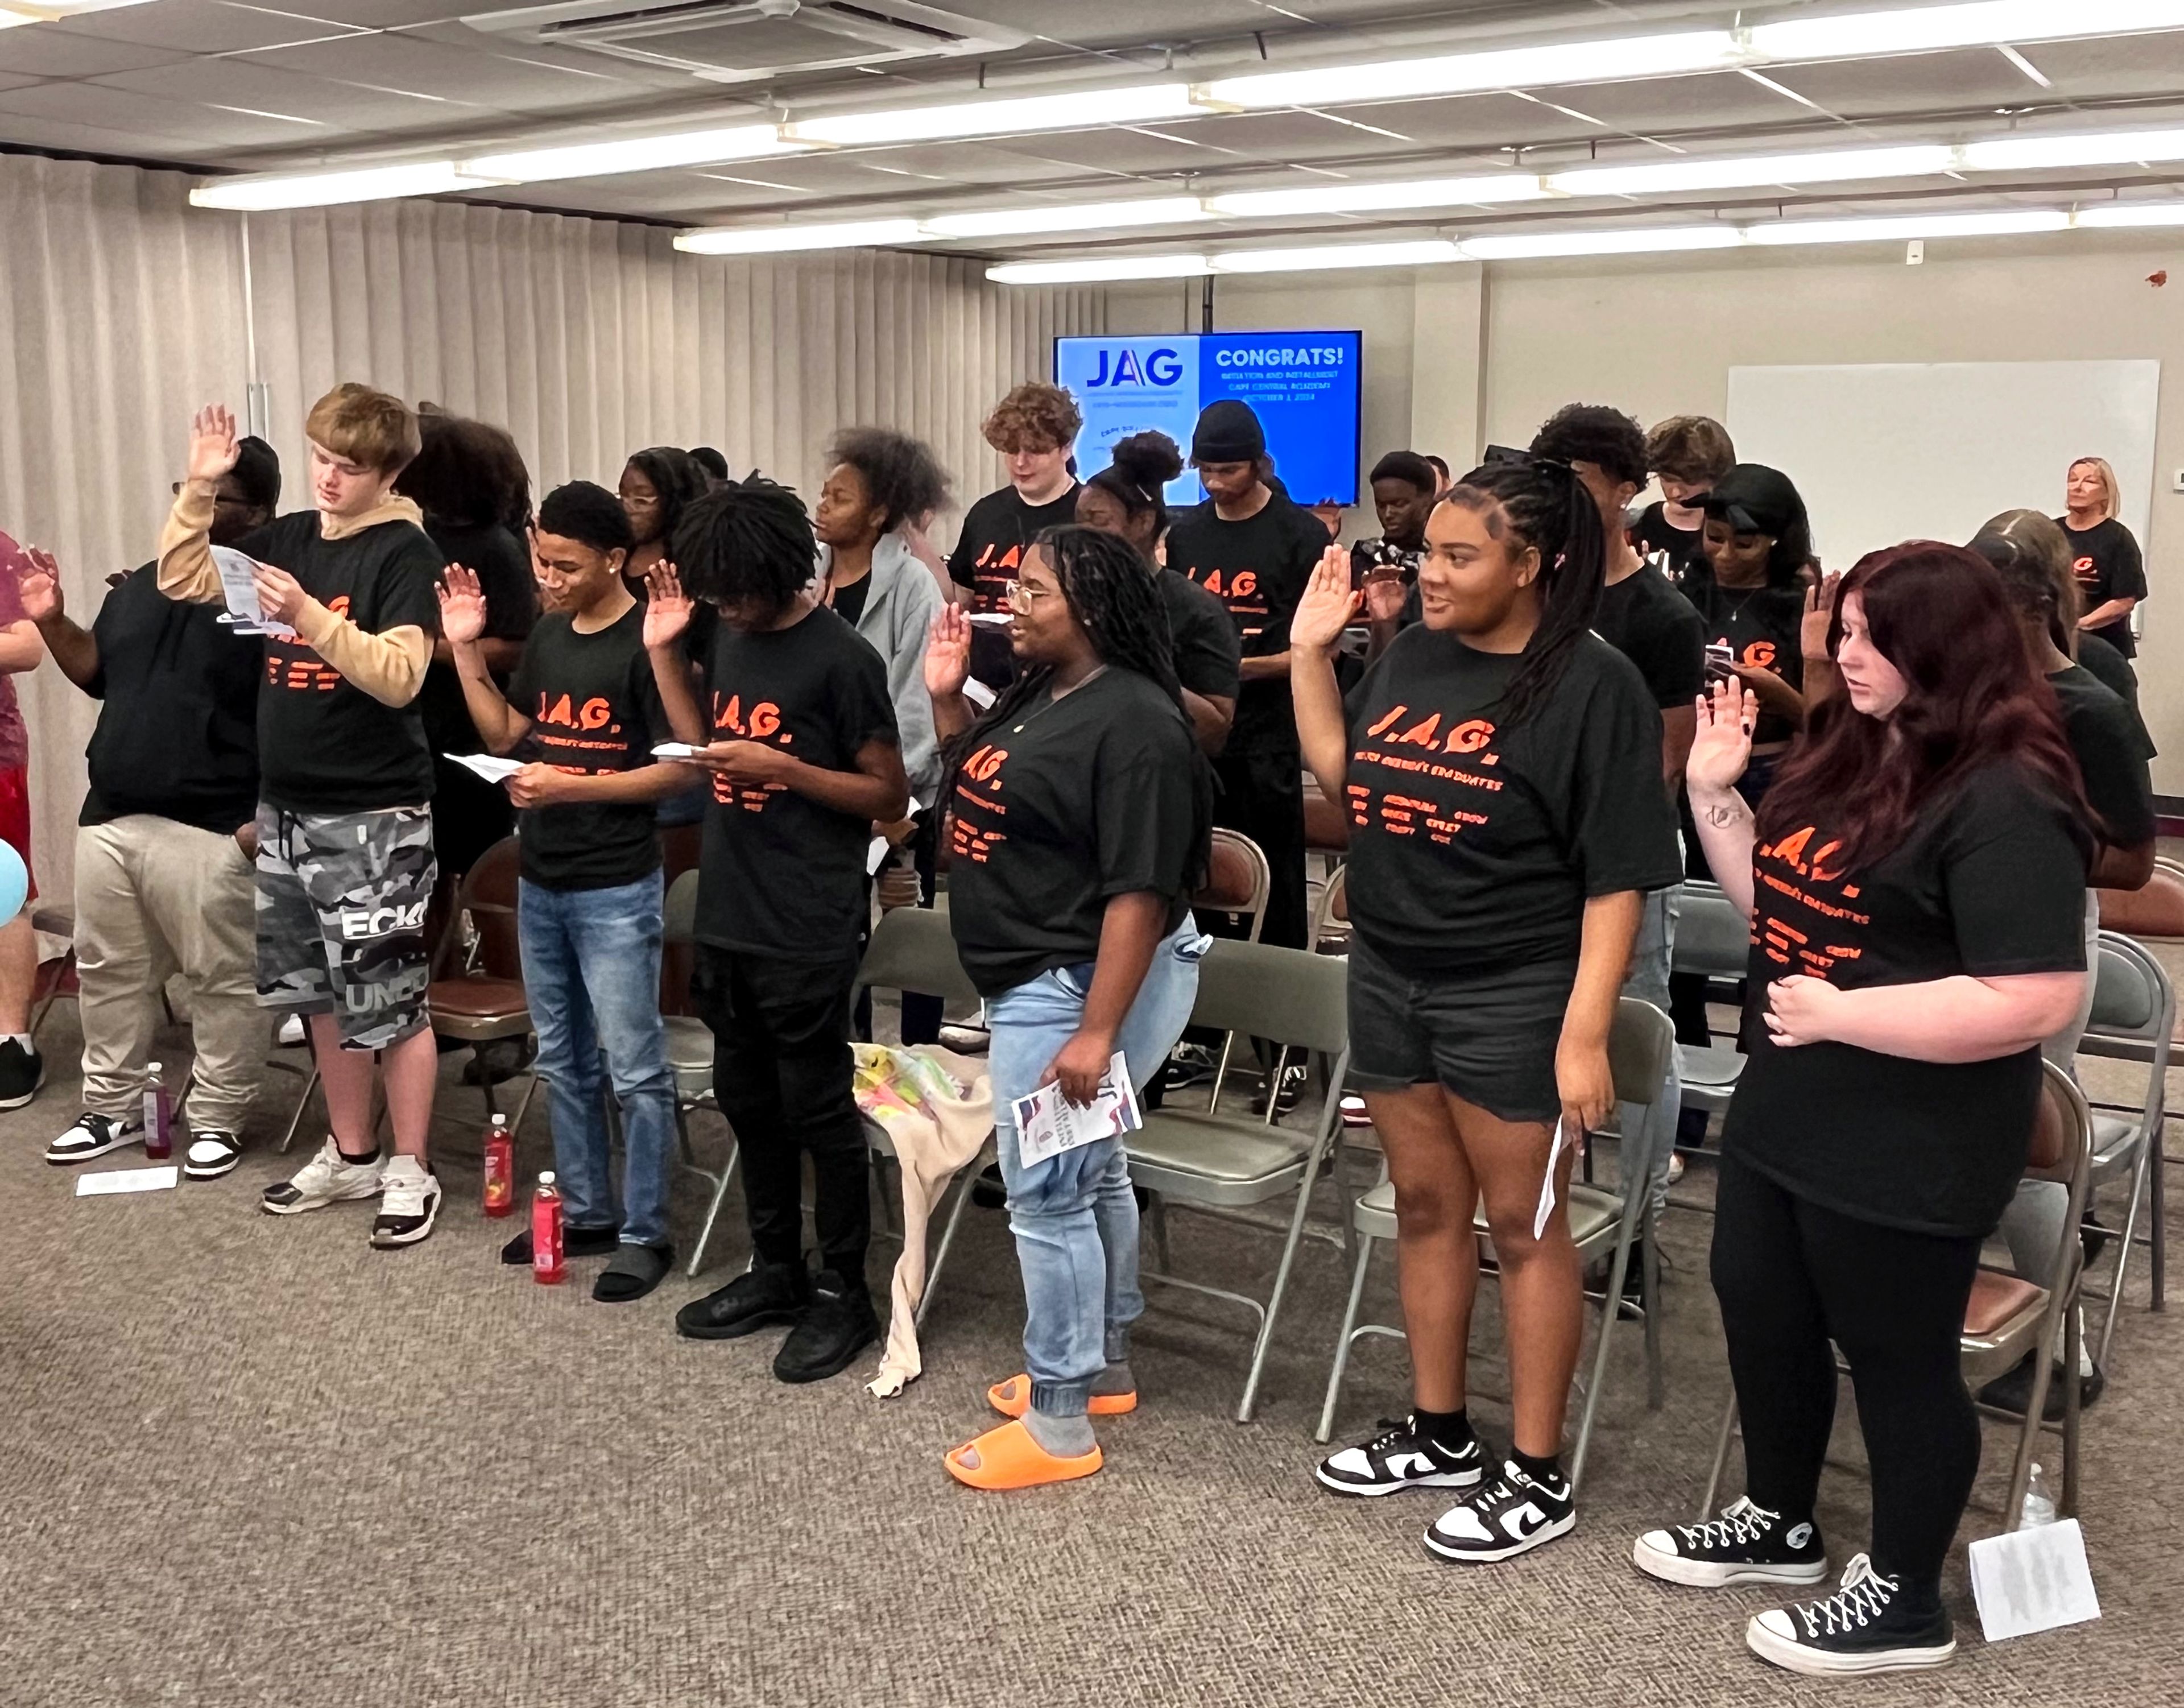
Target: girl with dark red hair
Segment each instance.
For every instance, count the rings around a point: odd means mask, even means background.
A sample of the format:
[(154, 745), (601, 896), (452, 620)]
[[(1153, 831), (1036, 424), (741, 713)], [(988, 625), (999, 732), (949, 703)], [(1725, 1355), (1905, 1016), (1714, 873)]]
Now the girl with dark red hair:
[(1836, 1594), (1753, 1617), (1747, 1641), (1763, 1658), (1800, 1673), (1830, 1675), (1941, 1665), (1956, 1647), (1940, 1575), (1979, 1465), (1980, 1427), (1958, 1367), (1961, 1326), (1980, 1252), (2023, 1173), (2041, 1086), (2040, 1041), (2070, 1021), (2085, 988), (2084, 895), (2092, 848), (2087, 809), (2052, 693), (2033, 669), (1992, 567), (1967, 549), (1919, 542), (1867, 556), (1842, 583), (1827, 637), (1841, 689), (1812, 705), (1808, 731), (1754, 813), (1734, 787), (1750, 756), (1758, 701), (1730, 682), (1703, 701), (1686, 779), (1710, 868), (1752, 923), (1746, 1027), (1749, 1058), (1727, 1116), (1712, 1266), (1744, 1429), (1747, 1491), (1714, 1522), (1646, 1533), (1634, 1549), (1641, 1569), (1680, 1584), (1815, 1583), (1828, 1569), (1814, 1504), (1836, 1401), (1834, 1344), (1848, 1362), (1873, 1480), (1872, 1551), (1852, 1556)]

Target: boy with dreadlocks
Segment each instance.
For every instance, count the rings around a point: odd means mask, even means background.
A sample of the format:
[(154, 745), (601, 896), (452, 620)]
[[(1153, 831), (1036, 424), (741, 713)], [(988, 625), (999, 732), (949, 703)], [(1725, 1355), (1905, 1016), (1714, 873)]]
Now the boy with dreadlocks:
[[(901, 820), (909, 801), (897, 723), (879, 654), (819, 598), (812, 522), (794, 492), (754, 475), (699, 498), (677, 528), (672, 559), (654, 570), (644, 636), (670, 724), (712, 776), (701, 857), (693, 996), (716, 1041), (715, 1094), (739, 1138), (755, 1261), (747, 1274), (677, 1313), (677, 1332), (694, 1338), (738, 1338), (773, 1324), (794, 1324), (772, 1365), (777, 1379), (800, 1383), (838, 1374), (879, 1334), (864, 1274), (870, 1218), (864, 1135), (852, 1093), (851, 1009), (859, 939), (866, 919), (866, 858), (874, 822)], [(695, 599), (713, 606), (720, 618), (705, 659), (708, 704), (701, 708), (681, 644)], [(812, 1158), (821, 1272), (809, 1275), (803, 1254), (802, 1156)]]

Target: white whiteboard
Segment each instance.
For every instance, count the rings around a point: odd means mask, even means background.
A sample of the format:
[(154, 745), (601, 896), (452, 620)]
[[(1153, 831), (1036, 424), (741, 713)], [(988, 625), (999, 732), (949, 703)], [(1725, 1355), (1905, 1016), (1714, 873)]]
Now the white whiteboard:
[(1964, 542), (1991, 515), (2019, 506), (2061, 515), (2067, 465), (2077, 457), (2104, 456), (2117, 471), (2122, 520), (2144, 542), (2153, 481), (2160, 363), (2154, 359), (1730, 367), (1727, 424), (1741, 459), (1778, 467), (1797, 484), (1811, 512), (1816, 548), (1827, 569), (1847, 569), (1867, 552), (1914, 537)]

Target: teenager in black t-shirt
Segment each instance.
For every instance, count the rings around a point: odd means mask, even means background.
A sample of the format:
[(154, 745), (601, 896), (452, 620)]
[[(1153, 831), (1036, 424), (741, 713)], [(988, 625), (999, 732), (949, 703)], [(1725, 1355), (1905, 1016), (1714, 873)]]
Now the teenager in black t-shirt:
[[(781, 1321), (796, 1324), (773, 1361), (777, 1379), (805, 1383), (838, 1374), (879, 1334), (864, 1274), (871, 1224), (865, 1139), (852, 1089), (851, 1002), (868, 909), (866, 860), (874, 824), (900, 821), (910, 803), (897, 723), (880, 655), (821, 599), (811, 573), (816, 544), (809, 517), (794, 492), (755, 476), (726, 485), (692, 505), (675, 540), (675, 565), (655, 570), (644, 637), (677, 739), (696, 746), (711, 785), (701, 858), (693, 998), (715, 1041), (715, 1096), (738, 1137), (755, 1260), (750, 1271), (677, 1313), (677, 1331), (694, 1338), (736, 1338)], [(699, 706), (681, 643), (694, 598), (719, 612)], [(822, 1271), (808, 1275), (803, 1253), (802, 1158), (811, 1157)]]
[(1211, 755), (1222, 751), (1234, 720), (1240, 682), (1240, 644), (1225, 606), (1185, 576), (1165, 568), (1156, 556), (1169, 520), (1162, 489), (1183, 471), (1182, 453), (1165, 434), (1150, 431), (1125, 437), (1113, 447), (1110, 465), (1078, 487), (1077, 523), (1123, 537), (1136, 549), (1154, 581), (1167, 619), (1173, 666), (1182, 691), (1182, 702), (1201, 747)]
[[(1574, 1523), (1573, 1490), (1560, 1462), (1563, 1422), (1582, 1327), (1582, 1282), (1566, 1213), (1534, 1231), (1546, 1171), (1564, 1202), (1572, 1158), (1614, 1104), (1607, 1043), (1646, 893), (1677, 879), (1674, 818), (1659, 777), (1659, 719), (1633, 666), (1588, 630), (1605, 560), (1597, 507), (1568, 465), (1524, 459), (1493, 464), (1468, 474), (1433, 511), (1419, 581), (1424, 620), (1402, 632), (1343, 702), (1329, 654), (1360, 601), (1339, 548), (1327, 554), (1292, 624), (1294, 678), (1305, 757), (1323, 794), (1349, 814), (1351, 1072), (1380, 1137), (1397, 1195), (1404, 1310), (1413, 1371), (1414, 1409), (1407, 1422), (1323, 1462), (1318, 1481), (1338, 1494), (1368, 1496), (1424, 1485), (1474, 1490), (1427, 1531), (1428, 1549), (1452, 1561), (1502, 1561), (1568, 1532)], [(1482, 1201), (1501, 1269), (1514, 1413), (1512, 1452), (1496, 1474), (1466, 1416), (1466, 1346), (1478, 1266), (1473, 1215)]]
[(1371, 484), (1381, 536), (1354, 542), (1351, 549), (1353, 584), (1365, 593), (1363, 609), (1370, 633), (1369, 655), (1377, 658), (1406, 620), (1417, 620), (1412, 595), (1426, 548), (1424, 533), (1427, 520), (1445, 487), (1444, 477), (1434, 464), (1412, 452), (1396, 451), (1384, 455), (1372, 470)]
[(1841, 690), (1810, 708), (1808, 735), (1754, 814), (1735, 789), (1758, 710), (1752, 692), (1723, 682), (1707, 707), (1689, 777), (1701, 834), (1716, 878), (1753, 922), (1746, 1027), (1750, 1054), (1728, 1114), (1712, 1262), (1743, 1427), (1747, 1492), (1718, 1522), (1649, 1532), (1635, 1549), (1640, 1567), (1677, 1583), (1815, 1583), (1826, 1572), (1813, 1504), (1835, 1412), (1836, 1349), (1850, 1366), (1873, 1485), (1872, 1552), (1852, 1557), (1836, 1595), (1753, 1618), (1747, 1641), (1763, 1657), (1796, 1672), (1832, 1674), (1939, 1665), (1955, 1650), (1940, 1573), (1979, 1466), (1981, 1431), (1959, 1371), (1959, 1339), (1980, 1252), (2023, 1172), (2041, 1093), (2040, 1044), (2077, 1010), (2086, 981), (2082, 921), (2089, 841), (2074, 761), (1989, 565), (1964, 548), (1918, 542), (1864, 559), (1842, 585), (1830, 630)]
[[(654, 805), (664, 796), (696, 785), (688, 767), (654, 761), (649, 750), (666, 726), (644, 639), (644, 611), (621, 576), (632, 536), (617, 497), (589, 482), (570, 483), (547, 495), (532, 533), (532, 556), (552, 609), (537, 623), (504, 698), (482, 644), (490, 613), (480, 578), (465, 566), (450, 566), (441, 598), (443, 634), (452, 644), (471, 717), (491, 752), (530, 756), (505, 786), (519, 816), (521, 866), (518, 917), (525, 988), (538, 1043), (538, 1071), (549, 1088), (557, 1181), (563, 1196), (566, 1246), (572, 1255), (613, 1255), (593, 1289), (595, 1299), (619, 1303), (644, 1296), (673, 1265), (666, 1217), (675, 1130), (674, 1089), (658, 1002), (664, 899)], [(611, 1084), (626, 1145), (620, 1194), (616, 1193), (602, 1096)], [(529, 1266), (533, 1254), (527, 1229), (504, 1248), (503, 1261)]]
[(2105, 459), (2088, 457), (2072, 463), (2067, 474), (2065, 515), (2056, 519), (2069, 540), (2084, 607), (2078, 626), (2107, 642), (2126, 659), (2135, 657), (2137, 648), (2129, 618), (2137, 604), (2148, 595), (2143, 562), (2138, 542), (2116, 515), (2120, 496), (2113, 469)]
[(1188, 1020), (1206, 941), (1192, 921), (1187, 897), (1206, 871), (1212, 780), (1184, 713), (1163, 609), (1140, 553), (1112, 534), (1072, 526), (1040, 537), (1010, 592), (1018, 677), (983, 715), (964, 698), (971, 638), (964, 613), (950, 609), (936, 623), (926, 675), (950, 756), (950, 925), (963, 965), (985, 999), (997, 1144), (1027, 1296), (1026, 1371), (989, 1390), (993, 1406), (1011, 1419), (946, 1455), (949, 1473), (972, 1488), (1017, 1488), (1086, 1477), (1103, 1463), (1089, 1419), (1135, 1409), (1128, 1335), (1142, 1307), (1138, 1279), (1138, 1210), (1119, 1134), (1026, 1160), (1012, 1104), (1052, 1082), (1070, 1103), (1089, 1104), (1118, 1051), (1139, 1087), (1156, 1071)]
[(1706, 574), (1706, 555), (1702, 534), (1704, 520), (1703, 500), (1713, 486), (1736, 462), (1733, 444), (1724, 427), (1709, 417), (1680, 414), (1658, 423), (1644, 435), (1646, 468), (1658, 485), (1663, 498), (1643, 509), (1630, 530), (1631, 542), (1680, 589), (1686, 589), (1690, 579)]
[(977, 499), (967, 513), (946, 567), (958, 601), (982, 620), (973, 627), (973, 675), (995, 689), (1006, 685), (1012, 670), (1005, 590), (1017, 577), (1025, 550), (1042, 531), (1073, 521), (1077, 488), (1072, 452), (1084, 422), (1075, 401), (1066, 389), (1041, 381), (1027, 381), (1009, 391), (981, 426), (984, 440), (1003, 456), (1011, 484)]
[(1738, 789), (1749, 804), (1757, 805), (1775, 765), (1803, 723), (1802, 629), (1807, 601), (1804, 582), (1812, 559), (1810, 531), (1803, 500), (1786, 476), (1760, 465), (1738, 465), (1725, 472), (1702, 500), (1703, 569), (1685, 581), (1684, 592), (1704, 620), (1709, 677), (1733, 674), (1754, 693), (1761, 706), (1750, 760)]

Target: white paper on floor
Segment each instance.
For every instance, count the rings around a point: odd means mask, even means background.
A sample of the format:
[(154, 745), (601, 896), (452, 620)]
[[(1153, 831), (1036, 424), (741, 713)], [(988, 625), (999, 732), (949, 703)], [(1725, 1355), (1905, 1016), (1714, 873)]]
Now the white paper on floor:
[(77, 1176), (75, 1196), (86, 1196), (133, 1193), (173, 1188), (177, 1185), (179, 1172), (177, 1166), (168, 1166), (95, 1172)]
[(2101, 1614), (2086, 1558), (2081, 1527), (2075, 1518), (1972, 1541), (1969, 1550), (1974, 1596), (1986, 1639), (1991, 1643), (2097, 1619)]

